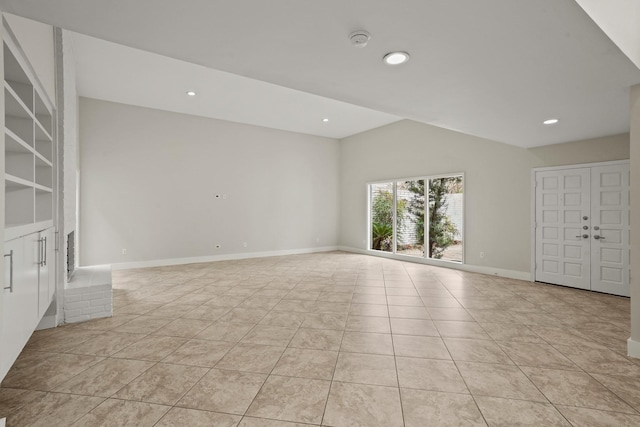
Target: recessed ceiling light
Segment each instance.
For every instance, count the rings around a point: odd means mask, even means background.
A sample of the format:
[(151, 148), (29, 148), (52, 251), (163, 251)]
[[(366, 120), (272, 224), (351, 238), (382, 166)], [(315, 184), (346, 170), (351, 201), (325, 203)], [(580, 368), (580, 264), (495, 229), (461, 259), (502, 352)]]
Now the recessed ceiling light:
[(391, 65), (399, 65), (404, 63), (408, 61), (410, 57), (408, 53), (404, 52), (390, 52), (383, 57), (383, 60), (386, 64)]
[(558, 119), (552, 118), (553, 119), (548, 119), (544, 121), (543, 122), (544, 125), (553, 125), (558, 123), (559, 121)]
[(323, 117), (322, 122), (329, 122), (329, 118), (324, 118)]
[(185, 93), (189, 96), (195, 96), (196, 94), (196, 92), (194, 91), (188, 91)]

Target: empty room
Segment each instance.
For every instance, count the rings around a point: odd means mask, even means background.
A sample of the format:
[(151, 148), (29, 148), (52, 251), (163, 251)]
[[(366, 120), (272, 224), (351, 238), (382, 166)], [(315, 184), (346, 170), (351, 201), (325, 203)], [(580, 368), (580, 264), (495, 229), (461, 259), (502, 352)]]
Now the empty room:
[(625, 0), (501, 0), (205, 1), (1, 0), (4, 156), (2, 289), (0, 293), (0, 426), (218, 426), (222, 427), (624, 426), (640, 426), (640, 284), (633, 273), (640, 265), (640, 188), (640, 117), (640, 2)]

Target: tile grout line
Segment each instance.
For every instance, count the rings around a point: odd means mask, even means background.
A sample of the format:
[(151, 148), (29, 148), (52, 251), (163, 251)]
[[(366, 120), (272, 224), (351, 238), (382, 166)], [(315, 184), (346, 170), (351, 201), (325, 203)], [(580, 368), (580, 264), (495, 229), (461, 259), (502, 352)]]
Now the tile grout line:
[(346, 330), (346, 324), (348, 320), (351, 309), (355, 288), (357, 285), (357, 281), (359, 277), (359, 271), (355, 278), (354, 289), (351, 293), (351, 298), (349, 302), (349, 306), (347, 310), (345, 323), (345, 327), (343, 329), (340, 344), (337, 351), (336, 361), (333, 368), (332, 377), (330, 381), (329, 389), (323, 410), (321, 418), (320, 425), (324, 425), (324, 420), (329, 400), (334, 383), (335, 374), (340, 356), (343, 341)]

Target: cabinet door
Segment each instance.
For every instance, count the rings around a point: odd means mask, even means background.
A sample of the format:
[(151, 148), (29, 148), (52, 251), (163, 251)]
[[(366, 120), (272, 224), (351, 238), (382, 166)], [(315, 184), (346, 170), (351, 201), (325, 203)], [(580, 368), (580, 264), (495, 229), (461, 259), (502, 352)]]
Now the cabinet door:
[(51, 271), (55, 262), (51, 259), (51, 251), (53, 244), (52, 227), (39, 233), (37, 242), (38, 244), (38, 257), (37, 259), (39, 272), (38, 279), (38, 319), (41, 319), (49, 306), (50, 302), (50, 292), (49, 288)]
[(23, 320), (24, 328), (28, 338), (35, 329), (40, 319), (38, 306), (39, 290), (38, 283), (39, 279), (40, 243), (40, 233), (34, 233), (23, 237), (24, 241), (24, 249), (22, 265), (24, 273), (24, 292), (25, 296)]
[(51, 228), (47, 230), (47, 244), (46, 251), (47, 249), (46, 260), (49, 272), (48, 283), (48, 300), (50, 305), (56, 290), (56, 253), (55, 249), (57, 245), (55, 241), (56, 237), (55, 228)]
[(39, 320), (44, 315), (50, 304), (55, 290), (55, 255), (54, 228), (50, 228), (41, 232), (39, 236), (39, 289), (38, 306)]
[(5, 264), (3, 286), (4, 297), (2, 306), (3, 328), (0, 338), (0, 379), (5, 375), (20, 353), (34, 329), (29, 330), (37, 318), (37, 287), (35, 292), (29, 283), (29, 279), (33, 280), (33, 276), (28, 274), (25, 269), (25, 238), (19, 238), (4, 243), (4, 253), (8, 255), (13, 251), (11, 256), (4, 257)]

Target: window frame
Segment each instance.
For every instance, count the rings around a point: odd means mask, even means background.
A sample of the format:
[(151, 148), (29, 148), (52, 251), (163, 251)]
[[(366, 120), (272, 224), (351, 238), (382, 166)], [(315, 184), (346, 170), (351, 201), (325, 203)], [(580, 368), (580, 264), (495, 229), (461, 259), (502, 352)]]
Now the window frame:
[[(467, 220), (466, 219), (466, 176), (464, 172), (451, 173), (424, 175), (402, 178), (395, 178), (370, 181), (366, 182), (367, 200), (367, 238), (362, 241), (366, 242), (366, 249), (367, 253), (404, 261), (413, 261), (428, 264), (448, 266), (457, 265), (465, 265), (466, 241)], [(397, 253), (397, 182), (425, 180), (425, 207), (428, 206), (428, 184), (429, 180), (442, 178), (451, 178), (453, 177), (462, 177), (462, 183), (462, 252), (461, 261), (444, 259), (428, 258), (426, 249), (422, 257)], [(393, 231), (392, 252), (372, 249), (372, 186), (378, 184), (387, 184), (392, 183), (393, 207)], [(429, 225), (428, 220), (425, 220), (425, 240), (428, 241), (429, 234)]]

